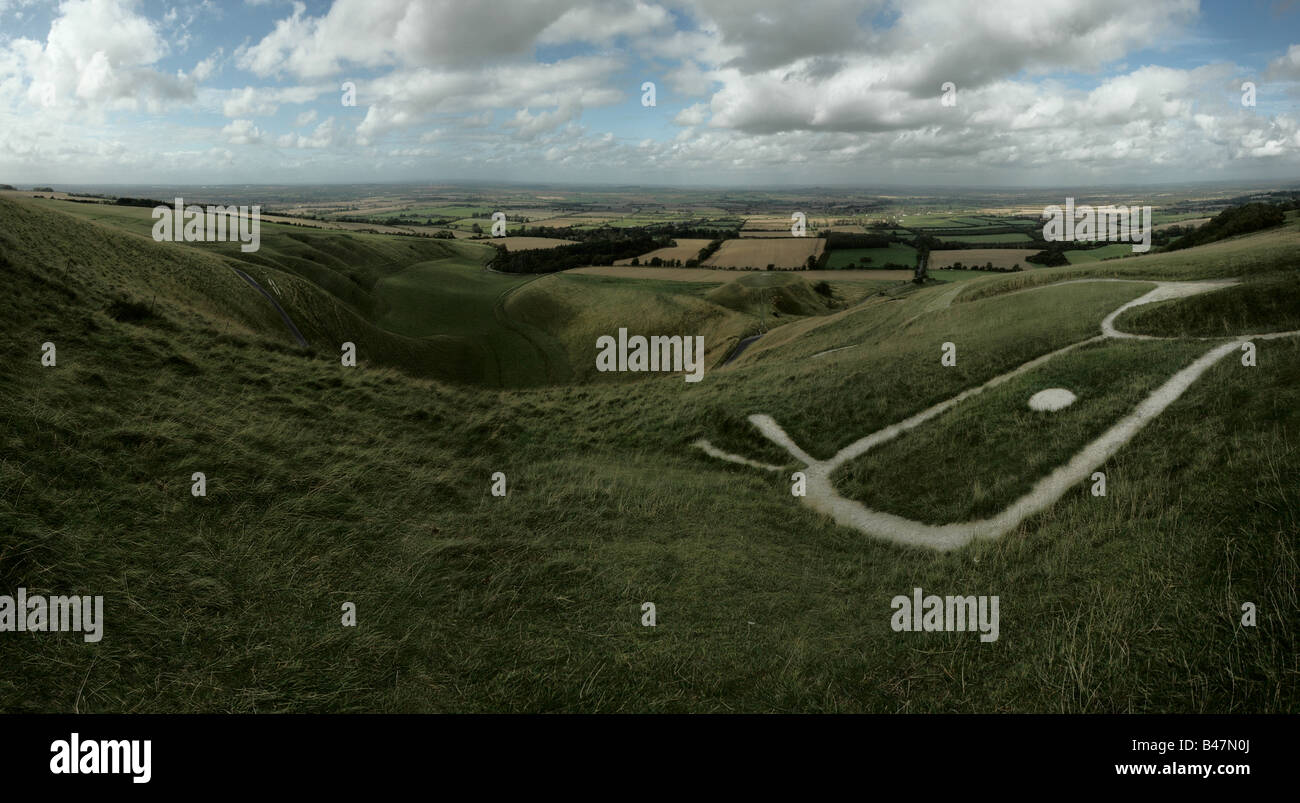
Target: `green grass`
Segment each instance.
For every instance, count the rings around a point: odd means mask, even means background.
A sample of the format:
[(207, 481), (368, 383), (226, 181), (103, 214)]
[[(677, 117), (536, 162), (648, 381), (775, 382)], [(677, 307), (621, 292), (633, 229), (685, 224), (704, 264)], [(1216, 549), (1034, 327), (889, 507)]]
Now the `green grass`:
[[(845, 494), (869, 506), (935, 525), (992, 517), (1029, 491), (1037, 482), (1128, 413), (1154, 389), (1209, 348), (1203, 343), (1123, 341), (1103, 343), (1073, 351), (964, 403), (934, 423), (921, 426), (841, 468), (835, 483)], [(1046, 388), (1066, 388), (1079, 397), (1072, 405), (1058, 412), (1035, 412), (1026, 406), (1030, 396)], [(1088, 486), (1079, 486), (1078, 495), (1088, 495)]]
[(1085, 264), (1098, 261), (1129, 256), (1134, 256), (1131, 243), (1116, 243), (1091, 249), (1065, 251), (1064, 254), (1070, 264)]
[(962, 281), (986, 277), (999, 274), (994, 272), (971, 270), (959, 270), (938, 269), (927, 271), (927, 277), (945, 282)]
[[(0, 345), (7, 359), (0, 386), (0, 589), (106, 596), (105, 640), (93, 648), (70, 633), (0, 639), (0, 711), (844, 711), (1296, 712), (1297, 532), (1300, 528), (1300, 350), (1293, 339), (1261, 343), (1259, 368), (1221, 362), (1107, 464), (1108, 497), (1074, 494), (1000, 539), (945, 554), (896, 547), (835, 526), (793, 498), (786, 477), (720, 463), (689, 447), (698, 436), (756, 458), (767, 454), (745, 415), (769, 413), (818, 456), (1054, 348), (1095, 333), (1100, 316), (1146, 289), (1140, 284), (1079, 284), (1008, 294), (1052, 277), (1122, 273), (1177, 277), (1294, 271), (1295, 228), (1167, 255), (973, 280), (949, 307), (953, 286), (901, 286), (830, 315), (799, 317), (767, 337), (802, 326), (802, 334), (688, 385), (678, 375), (505, 390), (436, 381), (368, 359), (346, 370), (330, 348), (307, 354), (288, 346), (280, 319), (232, 274), (227, 254), (166, 244), (55, 212), (51, 205), (0, 200)], [(558, 332), (550, 346), (592, 359), (585, 336), (621, 324), (725, 329), (748, 316), (702, 299), (711, 288), (658, 288), (565, 275), (537, 279), (504, 296), (506, 311), (528, 305)], [(431, 288), (444, 281), (465, 305), (499, 288), (455, 272), (453, 255), (412, 254), (408, 261), (355, 255), (378, 321), (418, 332), (424, 302), (457, 315)], [(1137, 366), (1108, 383), (1110, 359), (1062, 363), (1051, 380), (1095, 388), (1079, 421), (1033, 432), (1049, 456), (1069, 449), (1176, 357), (1181, 345), (1125, 344), (1115, 363)], [(1009, 475), (981, 504), (996, 504), (1043, 461), (1016, 418), (1028, 387), (984, 400), (972, 439), (984, 462), (938, 443), (967, 474), (1002, 465)], [(983, 645), (972, 633), (893, 633), (888, 600), (918, 585), (935, 594), (1000, 594), (1001, 640)], [(959, 505), (970, 478), (915, 456), (900, 438), (875, 492), (910, 505), (908, 488), (946, 488), (935, 504)], [(282, 242), (255, 269), (352, 321), (360, 313), (289, 268), (312, 253)], [(58, 368), (39, 367), (40, 343), (58, 343)], [(143, 318), (120, 315), (122, 293), (152, 310)], [(1258, 604), (1259, 627), (1241, 629), (1239, 604)], [(191, 471), (208, 473), (208, 497), (189, 496)], [(359, 627), (339, 627), (341, 602), (357, 603)], [(658, 604), (658, 628), (639, 626), (641, 602)], [(958, 367), (939, 366), (941, 342), (958, 343)], [(491, 472), (508, 474), (509, 496), (489, 495)], [(939, 432), (962, 436), (955, 418), (928, 423)], [(417, 338), (389, 332), (391, 347)]]
[(1127, 312), (1116, 321), (1122, 331), (1166, 337), (1217, 337), (1300, 330), (1300, 271), (1268, 275), (1204, 295), (1140, 307)]
[[(554, 342), (541, 333), (517, 322), (497, 320), (507, 292), (529, 281), (532, 277), (495, 275), (482, 270), (494, 252), (483, 243), (311, 229), (262, 222), (259, 251), (244, 254), (237, 243), (164, 243), (157, 247), (218, 258), (249, 273), (265, 287), (280, 289), (280, 302), (316, 349), (337, 354), (343, 341), (356, 343), (359, 358), (402, 369), (419, 376), (477, 384), (508, 386), (532, 385), (567, 379), (571, 372)], [(93, 205), (46, 201), (47, 206), (151, 239), (152, 209)], [(237, 279), (228, 292), (262, 303), (251, 289)], [(147, 294), (146, 281), (139, 288), (123, 287), (125, 293)], [(278, 328), (288, 343), (290, 334), (279, 323)]]

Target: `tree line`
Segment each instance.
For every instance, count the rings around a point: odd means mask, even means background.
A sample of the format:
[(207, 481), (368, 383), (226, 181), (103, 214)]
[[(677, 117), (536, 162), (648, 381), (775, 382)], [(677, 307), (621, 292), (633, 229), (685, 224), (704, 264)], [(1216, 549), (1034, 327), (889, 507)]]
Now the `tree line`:
[(673, 238), (663, 235), (653, 235), (637, 229), (624, 237), (585, 241), (546, 249), (527, 249), (510, 251), (503, 246), (497, 246), (497, 253), (489, 264), (490, 269), (504, 273), (535, 274), (555, 272), (590, 265), (608, 265), (619, 259), (628, 259), (657, 249), (669, 247), (675, 244)]

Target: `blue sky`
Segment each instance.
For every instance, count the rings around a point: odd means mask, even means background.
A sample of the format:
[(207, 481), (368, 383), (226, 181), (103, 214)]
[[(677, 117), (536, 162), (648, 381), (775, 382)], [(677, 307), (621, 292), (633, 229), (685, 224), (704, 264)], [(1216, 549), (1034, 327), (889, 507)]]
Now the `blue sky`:
[[(1300, 3), (1281, 0), (1200, 3), (1190, 0), (1006, 0), (995, 4), (921, 0), (809, 0), (802, 2), (708, 0), (479, 3), (445, 0), (342, 0), (306, 3), (0, 0), (0, 183), (213, 183), (491, 180), (687, 184), (796, 184), (1043, 185), (1300, 178)], [(655, 82), (656, 105), (643, 106), (641, 84)], [(1255, 83), (1255, 106), (1242, 105), (1244, 80)], [(343, 82), (356, 84), (356, 106), (343, 104)], [(957, 86), (951, 104), (940, 97), (946, 80)]]

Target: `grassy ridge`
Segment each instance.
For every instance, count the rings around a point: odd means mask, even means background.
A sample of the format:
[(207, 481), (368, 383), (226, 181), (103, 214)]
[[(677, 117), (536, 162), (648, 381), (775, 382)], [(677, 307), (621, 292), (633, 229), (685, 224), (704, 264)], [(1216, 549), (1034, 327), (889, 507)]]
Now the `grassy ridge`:
[(1123, 331), (1159, 336), (1198, 337), (1214, 337), (1300, 330), (1300, 269), (1283, 273), (1269, 274), (1209, 294), (1175, 302), (1166, 302), (1136, 308), (1127, 312), (1118, 319), (1117, 324)]

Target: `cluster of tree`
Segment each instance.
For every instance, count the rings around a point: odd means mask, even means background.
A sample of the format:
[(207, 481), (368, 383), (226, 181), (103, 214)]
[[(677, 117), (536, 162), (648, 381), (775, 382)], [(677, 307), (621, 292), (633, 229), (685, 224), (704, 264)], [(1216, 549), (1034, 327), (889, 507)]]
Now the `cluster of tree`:
[(910, 244), (920, 252), (927, 252), (931, 250), (941, 250), (945, 247), (943, 242), (937, 237), (930, 234), (922, 233), (916, 233)]
[(13, 186), (8, 184), (0, 184), (0, 190), (8, 190), (12, 191), (17, 189)]
[(909, 270), (914, 268), (915, 264), (904, 264), (891, 261), (877, 265), (871, 257), (861, 257), (856, 262), (849, 262), (836, 269), (849, 270), (857, 268), (868, 269), (904, 269)]
[[(1027, 262), (1048, 267), (1060, 266), (1069, 264), (1069, 260), (1064, 255), (1067, 243), (1057, 242), (1048, 242), (1044, 250), (1025, 258)], [(1068, 243), (1072, 248), (1076, 243)]]
[[(631, 266), (668, 267), (683, 267), (683, 261), (679, 259), (665, 259), (656, 256), (651, 258), (642, 264), (637, 257), (632, 258), (629, 264)], [(685, 267), (697, 267), (699, 261), (693, 259), (685, 261)]]
[(652, 233), (686, 239), (734, 239), (740, 236), (738, 226), (733, 223), (729, 226), (705, 225), (708, 221), (702, 221), (698, 223), (690, 222), (676, 223), (654, 224), (644, 227), (645, 230)]
[(157, 200), (145, 198), (119, 197), (114, 203), (121, 206), (144, 207), (152, 208), (159, 206), (170, 206), (173, 204)]
[(705, 247), (700, 250), (695, 261), (697, 265), (702, 264), (715, 254), (718, 249), (723, 245), (724, 238), (712, 239)]
[(644, 253), (674, 245), (672, 238), (664, 236), (657, 236), (634, 230), (622, 237), (600, 240), (592, 240), (546, 249), (530, 249), (510, 251), (500, 246), (489, 267), (498, 272), (528, 274), (549, 273), (589, 265), (609, 265), (618, 260), (631, 258)]
[(48, 192), (52, 193), (56, 191), (51, 187), (33, 187), (33, 192)]
[(687, 223), (666, 223), (632, 227), (620, 227), (604, 226), (593, 228), (527, 226), (512, 232), (512, 236), (555, 238), (583, 241), (604, 241), (638, 233), (650, 236), (690, 239), (726, 240), (739, 237), (739, 230), (735, 228), (702, 227)]
[(847, 249), (871, 249), (888, 247), (893, 239), (887, 235), (863, 234), (840, 231), (826, 231), (821, 235), (826, 241), (825, 250), (829, 251)]
[(960, 262), (955, 262), (946, 269), (955, 270), (985, 271), (998, 272), (1018, 272), (1022, 270), (1018, 262), (1009, 268), (1005, 267), (995, 267), (991, 261), (982, 266), (976, 264), (967, 266)]
[(1181, 236), (1169, 244), (1165, 250), (1173, 251), (1217, 241), (1233, 236), (1252, 232), (1279, 225), (1285, 220), (1284, 205), (1254, 202), (1223, 210), (1204, 225)]

